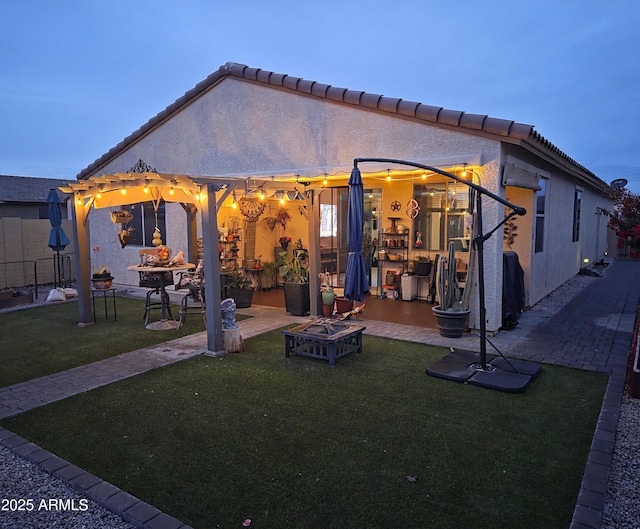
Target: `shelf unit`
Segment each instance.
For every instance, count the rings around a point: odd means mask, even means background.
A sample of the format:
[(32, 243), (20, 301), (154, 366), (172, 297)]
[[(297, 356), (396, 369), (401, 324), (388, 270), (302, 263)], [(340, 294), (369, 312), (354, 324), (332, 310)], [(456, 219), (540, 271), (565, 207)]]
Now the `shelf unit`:
[[(386, 272), (389, 270), (397, 270), (401, 272), (407, 268), (409, 256), (409, 229), (398, 229), (394, 218), (390, 218), (392, 225), (386, 229), (380, 230), (378, 236), (379, 245), (378, 260), (378, 278), (379, 290), (381, 294), (386, 282)], [(389, 256), (399, 256), (393, 261)]]
[(238, 266), (239, 253), (240, 249), (239, 242), (240, 244), (240, 239), (235, 239), (230, 241), (224, 240), (218, 241), (222, 248), (220, 260), (221, 269), (228, 271), (231, 270), (237, 270)]

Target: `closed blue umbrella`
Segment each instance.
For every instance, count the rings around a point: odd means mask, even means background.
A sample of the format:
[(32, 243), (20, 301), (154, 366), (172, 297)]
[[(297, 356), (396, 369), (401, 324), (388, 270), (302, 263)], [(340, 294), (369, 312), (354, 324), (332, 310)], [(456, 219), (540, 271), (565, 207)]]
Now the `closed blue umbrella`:
[(364, 194), (361, 174), (358, 168), (354, 168), (349, 179), (349, 194), (347, 224), (348, 252), (348, 258), (346, 266), (344, 296), (348, 299), (354, 301), (363, 301), (369, 290), (369, 285), (365, 265), (362, 254)]
[[(59, 252), (65, 248), (70, 242), (61, 225), (62, 221), (62, 210), (60, 197), (55, 189), (51, 189), (47, 197), (48, 207), (48, 216), (52, 227), (49, 236), (48, 244), (56, 254), (56, 261), (53, 268), (57, 268), (57, 282), (56, 286), (61, 283), (61, 272), (60, 267)], [(56, 278), (56, 273), (54, 270), (54, 283)]]

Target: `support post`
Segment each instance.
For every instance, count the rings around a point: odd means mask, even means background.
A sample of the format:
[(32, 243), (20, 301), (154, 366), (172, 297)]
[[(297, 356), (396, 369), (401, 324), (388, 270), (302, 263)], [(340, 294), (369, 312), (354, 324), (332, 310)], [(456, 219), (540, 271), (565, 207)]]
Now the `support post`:
[(204, 261), (207, 332), (207, 346), (209, 353), (216, 355), (224, 354), (223, 343), (221, 296), (220, 263), (218, 248), (219, 240), (218, 236), (217, 215), (216, 192), (221, 187), (214, 184), (206, 184), (201, 192)]

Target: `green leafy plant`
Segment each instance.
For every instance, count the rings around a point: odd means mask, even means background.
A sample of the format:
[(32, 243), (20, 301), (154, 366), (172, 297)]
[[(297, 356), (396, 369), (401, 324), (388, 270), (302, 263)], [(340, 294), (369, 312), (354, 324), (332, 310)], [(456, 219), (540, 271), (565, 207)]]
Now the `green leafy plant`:
[(298, 239), (295, 243), (293, 249), (280, 253), (281, 259), (278, 264), (279, 266), (279, 273), (285, 282), (300, 283), (309, 283), (308, 254), (307, 250), (303, 249), (301, 239)]
[(225, 285), (227, 288), (247, 290), (253, 290), (254, 288), (252, 282), (247, 278), (245, 274), (238, 271), (233, 271), (226, 274)]

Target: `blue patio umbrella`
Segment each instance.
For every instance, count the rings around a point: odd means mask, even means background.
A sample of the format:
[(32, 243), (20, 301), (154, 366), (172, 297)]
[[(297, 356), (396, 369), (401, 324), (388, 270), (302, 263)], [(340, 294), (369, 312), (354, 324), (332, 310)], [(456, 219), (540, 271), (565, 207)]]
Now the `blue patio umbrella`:
[(369, 290), (369, 285), (365, 265), (362, 254), (363, 232), (363, 223), (364, 195), (362, 178), (358, 168), (354, 168), (349, 179), (349, 194), (347, 224), (348, 254), (345, 276), (344, 296), (348, 299), (354, 301), (363, 301)]
[(52, 227), (49, 236), (48, 244), (56, 254), (56, 260), (54, 263), (54, 280), (55, 286), (61, 285), (60, 251), (64, 249), (70, 242), (61, 225), (62, 221), (62, 202), (56, 190), (51, 188), (47, 197), (48, 209), (48, 216)]

